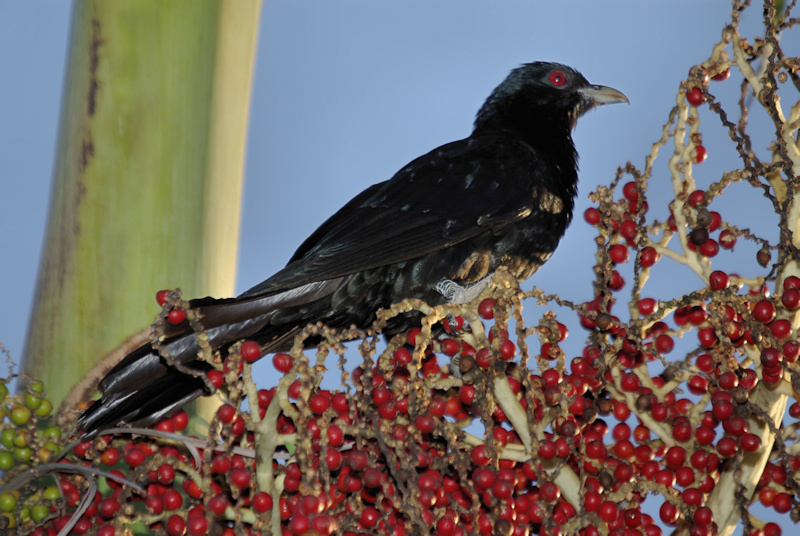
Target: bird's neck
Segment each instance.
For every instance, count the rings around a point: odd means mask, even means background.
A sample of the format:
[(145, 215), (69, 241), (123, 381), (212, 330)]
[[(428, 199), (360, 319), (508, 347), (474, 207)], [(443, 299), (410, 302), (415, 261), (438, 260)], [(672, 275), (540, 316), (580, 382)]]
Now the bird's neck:
[(486, 106), (480, 111), (476, 119), (473, 134), (505, 133), (517, 137), (532, 147), (544, 157), (553, 160), (558, 167), (564, 169), (577, 169), (577, 155), (571, 134), (577, 118), (563, 110), (544, 107), (515, 106), (513, 104), (505, 108)]
[(479, 116), (472, 135), (499, 134), (516, 138), (528, 145), (546, 162), (553, 172), (552, 177), (557, 178), (559, 189), (567, 188), (565, 194), (570, 198), (574, 197), (577, 189), (577, 154), (571, 135), (573, 121), (562, 114), (558, 116), (552, 116), (542, 113), (530, 117), (518, 116), (511, 121), (499, 114), (490, 114), (484, 117)]

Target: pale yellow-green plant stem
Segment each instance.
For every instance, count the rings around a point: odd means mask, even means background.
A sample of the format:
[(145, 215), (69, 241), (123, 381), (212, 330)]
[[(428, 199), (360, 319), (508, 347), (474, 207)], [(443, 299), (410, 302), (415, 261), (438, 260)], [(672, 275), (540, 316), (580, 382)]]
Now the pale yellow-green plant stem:
[(257, 32), (261, 1), (174, 0), (157, 2), (81, 0), (74, 4), (48, 226), (24, 357), (24, 371), (43, 380), (55, 406), (94, 363), (130, 335), (153, 322), (159, 310), (153, 294), (161, 288), (181, 288), (185, 297), (233, 295), (246, 131)]
[[(777, 436), (761, 416), (755, 415), (748, 419), (749, 430), (758, 436), (761, 442), (761, 447), (756, 453), (747, 453), (743, 457), (738, 475), (729, 470), (722, 473), (707, 503), (713, 512), (719, 536), (731, 536), (741, 521), (741, 512), (735, 494), (739, 490), (747, 502), (751, 500), (764, 469), (769, 460)], [(763, 411), (776, 429), (780, 429), (788, 401), (788, 397), (783, 390), (771, 388), (763, 382), (759, 382), (750, 398), (751, 402)], [(800, 153), (797, 149), (793, 136), (793, 130), (788, 129), (779, 103), (776, 103), (776, 112), (784, 127), (781, 131), (787, 150), (788, 155), (792, 162), (792, 172), (795, 177), (800, 174)], [(737, 64), (755, 92), (759, 94), (762, 88), (760, 81), (744, 58), (744, 54), (737, 40), (732, 38), (732, 46)], [(794, 198), (789, 207), (790, 218), (788, 223), (795, 237), (800, 236), (800, 221), (796, 218), (800, 211), (800, 189), (795, 188)], [(791, 259), (777, 272), (776, 289), (782, 287), (783, 280), (790, 276), (800, 276), (800, 267), (795, 259)], [(794, 333), (800, 328), (800, 314), (783, 312), (791, 320)], [(763, 51), (764, 57), (769, 55), (769, 51)]]

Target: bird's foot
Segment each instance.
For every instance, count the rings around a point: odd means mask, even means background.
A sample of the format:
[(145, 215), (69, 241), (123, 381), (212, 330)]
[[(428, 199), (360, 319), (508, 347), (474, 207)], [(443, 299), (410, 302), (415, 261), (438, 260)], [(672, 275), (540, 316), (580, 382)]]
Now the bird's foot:
[(492, 282), (492, 274), (491, 274), (470, 285), (462, 286), (449, 279), (443, 278), (436, 284), (435, 290), (447, 298), (448, 303), (455, 304), (463, 304), (473, 300)]

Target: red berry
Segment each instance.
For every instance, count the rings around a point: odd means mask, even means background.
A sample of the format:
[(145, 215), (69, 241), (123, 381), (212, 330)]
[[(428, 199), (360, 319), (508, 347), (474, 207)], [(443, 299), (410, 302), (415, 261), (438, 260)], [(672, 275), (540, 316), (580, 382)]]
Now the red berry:
[(212, 474), (224, 474), (228, 472), (232, 467), (232, 463), (230, 459), (227, 455), (223, 454), (216, 454), (211, 461), (211, 470)]
[(257, 360), (261, 357), (261, 347), (257, 342), (253, 341), (246, 341), (241, 344), (240, 349), (240, 354), (242, 358), (247, 362), (251, 363)]
[(472, 460), (475, 465), (480, 466), (487, 466), (491, 463), (491, 459), (486, 451), (488, 447), (485, 445), (478, 445), (473, 448), (470, 454)]
[(215, 514), (220, 515), (224, 514), (225, 511), (229, 505), (229, 501), (224, 495), (220, 494), (213, 497), (208, 501), (207, 506), (209, 510)]
[(719, 238), (719, 242), (720, 246), (724, 249), (732, 249), (735, 244), (737, 239), (735, 233), (727, 229), (720, 232)]
[(776, 512), (781, 513), (786, 513), (790, 511), (792, 507), (792, 496), (787, 493), (783, 492), (779, 493), (774, 497), (772, 505)]
[(104, 518), (109, 519), (113, 517), (120, 508), (120, 504), (116, 499), (110, 498), (106, 498), (101, 501), (98, 505), (97, 510), (99, 515)]
[(690, 392), (697, 395), (706, 394), (708, 387), (708, 381), (705, 377), (697, 375), (693, 375), (686, 384)]
[(273, 357), (272, 361), (274, 366), (276, 370), (283, 373), (287, 373), (291, 370), (293, 365), (293, 361), (292, 357), (288, 354), (284, 353), (276, 353)]
[(783, 289), (786, 290), (793, 288), (800, 289), (800, 277), (794, 276), (787, 276), (783, 283)]
[(701, 324), (707, 319), (707, 314), (702, 306), (695, 306), (690, 308), (688, 316), (689, 322), (696, 326)]
[(175, 427), (174, 423), (172, 419), (166, 417), (162, 417), (155, 426), (155, 429), (161, 431), (169, 433), (175, 433)]
[(216, 389), (219, 389), (224, 383), (224, 376), (222, 372), (216, 369), (211, 369), (206, 373), (206, 377), (211, 385)]
[(100, 460), (103, 465), (112, 466), (117, 464), (120, 458), (120, 454), (118, 449), (114, 447), (110, 447), (102, 453)]
[(309, 407), (314, 413), (318, 415), (322, 415), (327, 409), (331, 407), (331, 399), (327, 397), (320, 394), (315, 394), (310, 397), (309, 402)]
[(776, 348), (768, 347), (770, 348), (764, 348), (761, 353), (761, 362), (764, 367), (775, 367), (780, 365), (783, 359), (782, 353)]
[(790, 362), (795, 362), (800, 356), (800, 342), (792, 340), (784, 342), (782, 348), (785, 361)]
[(699, 489), (690, 487), (685, 489), (682, 494), (683, 501), (688, 505), (697, 506), (701, 505), (703, 501), (703, 493)]
[(713, 518), (713, 514), (711, 509), (707, 507), (700, 507), (694, 512), (693, 519), (694, 523), (701, 525), (710, 525)]
[(624, 287), (625, 281), (619, 273), (614, 269), (611, 274), (611, 280), (608, 286), (612, 290), (619, 290)]
[(494, 310), (495, 300), (491, 298), (487, 298), (482, 300), (478, 308), (478, 312), (481, 318), (486, 319), (492, 319), (494, 316)]
[(719, 376), (718, 381), (721, 388), (728, 390), (732, 389), (738, 386), (739, 380), (735, 373), (731, 371), (726, 371)]
[(271, 495), (265, 492), (257, 492), (253, 497), (251, 503), (253, 508), (256, 512), (261, 513), (272, 510), (273, 506), (273, 500)]
[(217, 411), (220, 421), (225, 424), (229, 424), (233, 422), (236, 416), (236, 409), (232, 405), (228, 404), (223, 404)]
[(370, 528), (376, 525), (381, 518), (380, 512), (373, 507), (367, 506), (361, 511), (361, 515), (359, 519), (361, 525), (367, 528)]
[(332, 406), (334, 410), (341, 414), (349, 411), (349, 402), (346, 393), (336, 393), (331, 400)]
[(146, 457), (145, 453), (141, 449), (137, 447), (133, 447), (126, 451), (123, 457), (126, 463), (132, 467), (140, 466), (145, 461)]
[(603, 501), (598, 509), (598, 513), (599, 517), (608, 523), (613, 521), (617, 518), (618, 514), (618, 507), (616, 503), (612, 501), (607, 500)]
[(173, 309), (168, 312), (167, 318), (167, 323), (174, 325), (178, 325), (185, 321), (187, 317), (186, 311), (181, 309)]
[(760, 438), (755, 434), (749, 432), (742, 435), (740, 440), (741, 444), (743, 450), (747, 452), (754, 452), (758, 451), (761, 445)]
[(713, 239), (709, 238), (702, 244), (697, 248), (698, 252), (702, 255), (706, 257), (711, 258), (715, 256), (719, 253), (719, 244)]
[(697, 87), (692, 87), (686, 94), (686, 98), (689, 103), (693, 106), (698, 106), (704, 102), (704, 97), (702, 91)]
[(189, 535), (194, 536), (200, 536), (204, 535), (208, 533), (208, 522), (205, 515), (195, 515), (189, 519), (187, 526), (187, 531)]
[(182, 487), (185, 492), (191, 497), (195, 499), (200, 499), (203, 495), (203, 491), (195, 481), (187, 478), (183, 482)]
[(502, 342), (500, 346), (500, 356), (502, 360), (507, 361), (513, 359), (516, 354), (516, 347), (514, 343), (507, 339)]
[(156, 297), (157, 303), (161, 306), (162, 306), (166, 303), (167, 299), (167, 295), (168, 295), (170, 291), (168, 290), (161, 290), (156, 293)]
[(172, 536), (177, 536), (183, 534), (186, 528), (186, 524), (184, 519), (180, 515), (174, 514), (168, 518), (166, 526), (167, 533)]
[(800, 306), (800, 291), (796, 288), (790, 288), (785, 290), (781, 298), (782, 303), (787, 309), (792, 310), (798, 309)]
[(781, 340), (789, 337), (792, 333), (792, 329), (790, 321), (782, 318), (773, 321), (770, 325), (770, 329), (772, 333), (777, 339)]
[(156, 473), (158, 482), (163, 485), (171, 485), (175, 477), (175, 470), (173, 466), (168, 463), (162, 463), (157, 469)]
[(640, 259), (640, 264), (644, 267), (651, 267), (659, 260), (660, 256), (654, 248), (649, 245), (641, 250)]
[(721, 215), (715, 211), (711, 211), (711, 216), (712, 218), (710, 223), (707, 228), (709, 232), (713, 232), (719, 228), (722, 222)]
[(707, 151), (703, 145), (697, 145), (694, 150), (694, 161), (697, 165), (705, 161), (707, 157)]
[(672, 351), (674, 347), (674, 342), (671, 336), (666, 334), (662, 334), (657, 337), (655, 345), (658, 352), (662, 354), (668, 353)]
[(173, 489), (169, 489), (164, 493), (162, 497), (164, 506), (167, 510), (175, 510), (180, 509), (183, 504), (183, 499), (181, 494), (177, 491)]
[(697, 208), (703, 205), (705, 201), (705, 190), (695, 190), (688, 195), (687, 201), (690, 206), (694, 208)]
[(151, 513), (155, 515), (159, 515), (163, 512), (165, 505), (162, 497), (160, 496), (148, 495), (145, 499), (144, 503), (147, 510)]
[(753, 308), (753, 316), (758, 322), (769, 323), (775, 318), (776, 313), (776, 309), (774, 305), (770, 300), (764, 299), (758, 301)]
[(720, 270), (716, 270), (711, 273), (709, 278), (710, 286), (713, 290), (722, 290), (726, 289), (729, 285), (729, 276), (725, 272)]
[(717, 344), (718, 338), (715, 331), (713, 327), (706, 327), (698, 330), (698, 339), (701, 345), (705, 348), (711, 348)]
[(459, 352), (460, 348), (459, 342), (453, 339), (449, 339), (440, 340), (441, 348), (442, 352), (446, 355), (453, 356)]
[(619, 264), (627, 262), (629, 258), (629, 253), (628, 249), (625, 245), (619, 244), (613, 244), (609, 249), (609, 257), (615, 264)]
[(620, 226), (619, 231), (620, 235), (627, 240), (631, 241), (635, 239), (638, 233), (638, 226), (636, 222), (632, 220), (624, 220)]
[(584, 217), (585, 221), (591, 225), (597, 225), (601, 222), (601, 217), (600, 213), (597, 208), (589, 207), (584, 213)]
[(736, 440), (734, 438), (727, 436), (720, 438), (717, 444), (717, 450), (723, 458), (728, 458), (734, 456), (738, 447)]
[(660, 517), (663, 522), (668, 525), (675, 525), (680, 517), (680, 510), (673, 504), (669, 502), (664, 502), (660, 508)]
[(639, 197), (637, 187), (635, 181), (630, 181), (624, 185), (622, 189), (623, 195), (631, 204), (631, 205), (635, 205), (637, 202)]
[(412, 353), (407, 347), (401, 347), (394, 351), (392, 355), (394, 359), (398, 364), (403, 365), (407, 365), (411, 362), (412, 358)]
[(250, 482), (250, 472), (245, 469), (233, 469), (230, 473), (230, 480), (231, 484), (241, 489), (249, 488)]
[(713, 76), (712, 77), (713, 80), (718, 81), (724, 81), (728, 79), (731, 73), (730, 68), (726, 68), (726, 69)]

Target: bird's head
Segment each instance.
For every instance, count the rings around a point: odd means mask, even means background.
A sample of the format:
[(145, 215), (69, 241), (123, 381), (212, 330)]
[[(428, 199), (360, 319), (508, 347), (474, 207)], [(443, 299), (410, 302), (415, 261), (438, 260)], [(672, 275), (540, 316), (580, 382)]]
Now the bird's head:
[(551, 136), (564, 129), (567, 137), (580, 116), (595, 107), (606, 104), (629, 101), (623, 93), (610, 87), (590, 84), (580, 72), (562, 64), (542, 62), (536, 62), (523, 65), (513, 70), (501, 84), (495, 88), (479, 111), (475, 123), (475, 130), (513, 130), (522, 133), (525, 137), (542, 135)]

